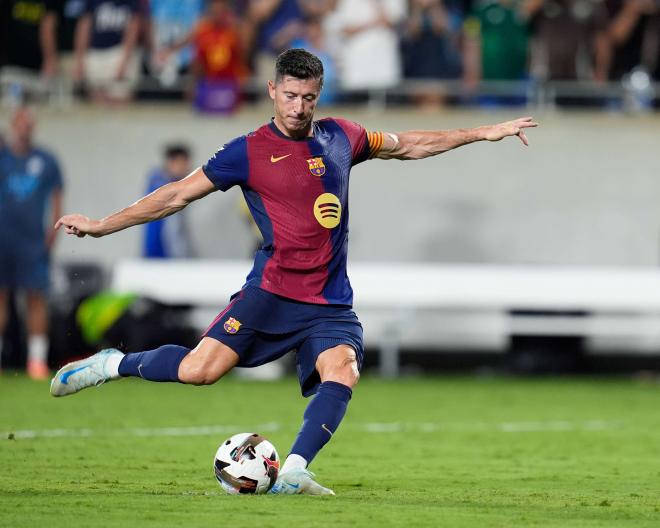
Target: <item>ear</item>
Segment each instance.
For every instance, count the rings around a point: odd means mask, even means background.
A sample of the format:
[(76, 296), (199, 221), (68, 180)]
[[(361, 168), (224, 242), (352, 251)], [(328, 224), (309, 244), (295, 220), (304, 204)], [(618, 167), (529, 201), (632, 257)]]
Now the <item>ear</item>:
[(269, 95), (272, 100), (275, 100), (275, 96), (276, 88), (275, 82), (271, 80), (268, 80), (268, 89)]

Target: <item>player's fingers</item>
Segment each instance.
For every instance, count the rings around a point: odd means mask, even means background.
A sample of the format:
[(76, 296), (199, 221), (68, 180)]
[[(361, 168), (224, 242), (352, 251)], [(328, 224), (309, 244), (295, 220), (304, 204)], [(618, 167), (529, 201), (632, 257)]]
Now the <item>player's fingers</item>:
[(517, 135), (525, 146), (529, 146), (529, 143), (527, 138), (523, 130), (520, 130)]

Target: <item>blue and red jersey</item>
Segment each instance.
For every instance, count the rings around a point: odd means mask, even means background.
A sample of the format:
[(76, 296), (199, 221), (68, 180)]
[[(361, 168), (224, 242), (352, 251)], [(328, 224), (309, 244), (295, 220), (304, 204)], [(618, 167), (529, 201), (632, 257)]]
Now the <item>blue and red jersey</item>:
[(246, 285), (253, 285), (280, 296), (308, 303), (352, 305), (353, 292), (346, 271), (348, 239), (348, 190), (350, 171), (353, 166), (374, 156), (383, 144), (383, 133), (369, 133), (358, 124), (346, 120), (329, 118), (313, 122), (313, 136), (298, 140), (287, 137), (272, 122), (247, 135), (237, 138), (223, 146), (203, 167), (203, 171), (218, 189), (225, 191), (237, 184), (241, 187), (251, 213), (265, 241), (256, 254), (254, 266), (247, 278)]

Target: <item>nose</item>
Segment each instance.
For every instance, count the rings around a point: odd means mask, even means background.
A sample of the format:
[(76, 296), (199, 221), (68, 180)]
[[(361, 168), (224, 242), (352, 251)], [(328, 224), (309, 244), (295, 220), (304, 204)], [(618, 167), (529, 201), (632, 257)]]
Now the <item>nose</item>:
[(303, 113), (303, 102), (301, 98), (297, 98), (294, 102), (294, 111), (299, 115)]

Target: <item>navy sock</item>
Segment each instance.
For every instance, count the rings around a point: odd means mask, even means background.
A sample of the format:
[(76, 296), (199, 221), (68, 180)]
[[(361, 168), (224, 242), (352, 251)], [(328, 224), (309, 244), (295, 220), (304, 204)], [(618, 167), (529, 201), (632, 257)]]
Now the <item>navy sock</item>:
[(190, 351), (190, 349), (176, 345), (164, 345), (154, 350), (135, 353), (126, 354), (119, 365), (119, 375), (126, 376), (140, 377), (146, 380), (161, 382), (166, 381), (179, 382), (178, 373), (179, 366), (183, 359)]
[(351, 388), (340, 383), (328, 381), (320, 385), (317, 393), (307, 407), (304, 416), (304, 422), (291, 450), (291, 454), (296, 454), (303, 457), (309, 464), (320, 450), (330, 439), (338, 427), (345, 414), (352, 392)]

